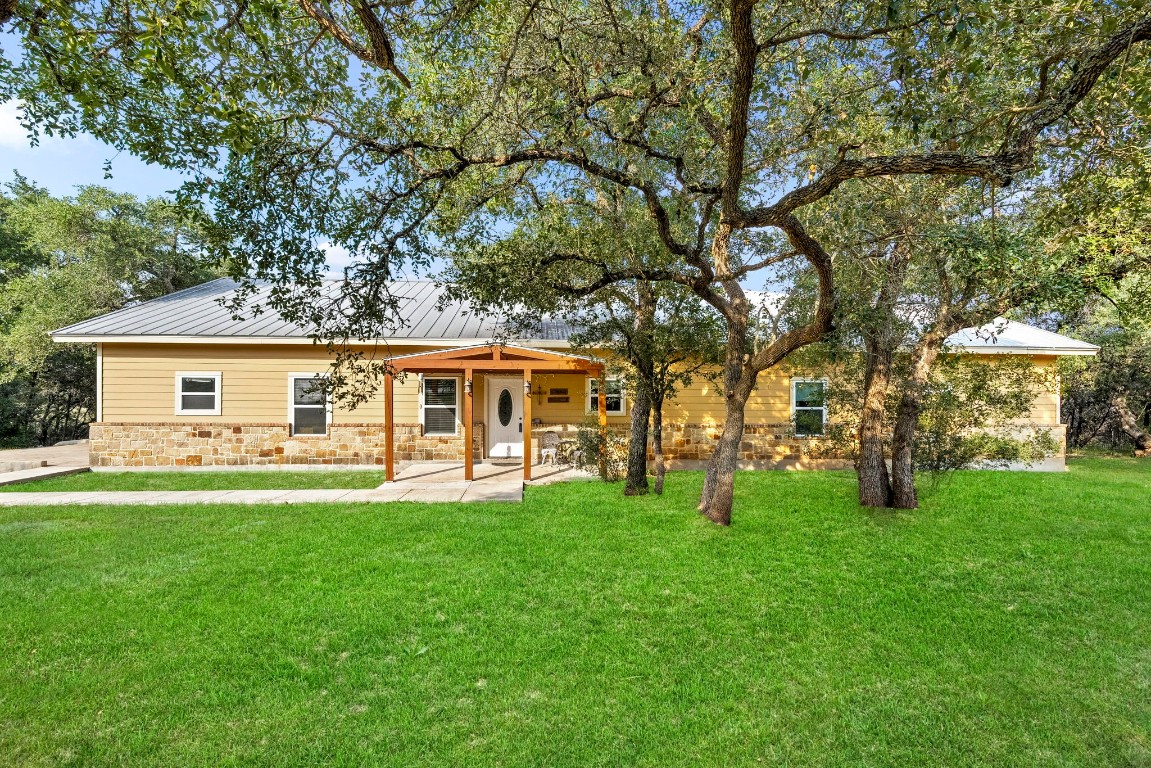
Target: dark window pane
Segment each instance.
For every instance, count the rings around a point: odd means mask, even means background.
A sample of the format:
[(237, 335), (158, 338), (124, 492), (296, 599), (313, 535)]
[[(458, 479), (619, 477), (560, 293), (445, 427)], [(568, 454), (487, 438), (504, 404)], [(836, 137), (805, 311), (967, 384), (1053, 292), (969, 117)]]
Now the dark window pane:
[(821, 382), (795, 382), (795, 403), (796, 407), (823, 407), (825, 399), (825, 384)]
[(181, 410), (214, 410), (216, 406), (216, 398), (214, 394), (209, 394), (205, 395), (199, 394), (186, 394), (181, 396)]
[(181, 392), (186, 393), (211, 393), (215, 392), (216, 379), (211, 377), (181, 377)]
[[(609, 413), (620, 413), (623, 409), (622, 395), (623, 391), (623, 381), (608, 379), (607, 384), (607, 395), (606, 408)], [(599, 402), (599, 380), (592, 377), (589, 381), (589, 410), (598, 412)]]
[(822, 435), (824, 431), (823, 416), (823, 409), (797, 409), (795, 413), (795, 426), (796, 434), (801, 435)]
[(321, 435), (326, 433), (326, 408), (308, 407), (298, 407), (293, 409), (293, 433), (299, 435)]
[(507, 427), (510, 423), (513, 410), (513, 402), (511, 394), (509, 390), (503, 389), (499, 395), (498, 404), (498, 418), (501, 425)]
[(317, 379), (305, 378), (297, 378), (293, 380), (293, 401), (295, 405), (325, 405), (325, 396), (323, 390), (323, 382)]
[(443, 405), (454, 406), (456, 402), (456, 379), (428, 379), (424, 381), (425, 397), (425, 405)]
[(456, 413), (455, 408), (442, 408), (434, 407), (424, 409), (424, 426), (425, 434), (455, 434), (456, 428)]

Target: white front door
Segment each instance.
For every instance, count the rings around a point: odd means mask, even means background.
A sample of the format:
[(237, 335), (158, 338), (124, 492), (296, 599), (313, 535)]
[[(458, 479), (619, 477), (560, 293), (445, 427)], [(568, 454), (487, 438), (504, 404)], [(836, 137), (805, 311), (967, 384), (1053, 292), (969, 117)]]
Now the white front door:
[(518, 378), (487, 378), (486, 383), (487, 413), (486, 428), (488, 439), (488, 457), (495, 458), (523, 457), (523, 380)]

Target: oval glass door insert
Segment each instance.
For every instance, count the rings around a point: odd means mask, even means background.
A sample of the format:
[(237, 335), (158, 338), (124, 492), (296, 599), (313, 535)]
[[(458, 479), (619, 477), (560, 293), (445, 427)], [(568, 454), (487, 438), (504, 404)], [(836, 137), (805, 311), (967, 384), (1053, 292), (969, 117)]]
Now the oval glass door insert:
[(498, 418), (501, 425), (505, 427), (509, 425), (512, 417), (513, 404), (511, 392), (507, 389), (503, 389), (500, 393), (497, 406)]

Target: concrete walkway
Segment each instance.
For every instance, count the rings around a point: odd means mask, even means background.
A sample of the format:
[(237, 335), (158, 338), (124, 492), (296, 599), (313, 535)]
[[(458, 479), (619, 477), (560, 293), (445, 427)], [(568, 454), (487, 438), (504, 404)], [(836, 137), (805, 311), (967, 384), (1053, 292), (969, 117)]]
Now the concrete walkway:
[[(517, 503), (522, 501), (524, 484), (522, 465), (481, 463), (474, 466), (474, 481), (463, 480), (463, 463), (418, 463), (401, 468), (395, 482), (386, 483), (375, 489), (308, 489), (240, 490), (23, 492), (0, 492), (0, 506), (116, 505), (257, 504), (375, 503), (400, 501), (430, 503), (465, 503), (491, 501)], [(593, 476), (566, 466), (538, 465), (533, 468), (532, 486)]]

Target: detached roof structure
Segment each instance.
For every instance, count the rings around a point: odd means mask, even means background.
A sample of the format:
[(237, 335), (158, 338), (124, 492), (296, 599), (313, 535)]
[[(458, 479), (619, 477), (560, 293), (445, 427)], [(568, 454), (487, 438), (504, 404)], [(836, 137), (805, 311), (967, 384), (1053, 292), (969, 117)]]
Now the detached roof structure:
[[(239, 319), (224, 305), (237, 291), (238, 283), (225, 277), (53, 331), (53, 340), (67, 342), (234, 343), (313, 343), (308, 330), (287, 321), (273, 310), (254, 311), (265, 303), (271, 287), (262, 285), (247, 301), (248, 312)], [(504, 319), (459, 301), (444, 301), (445, 288), (430, 280), (393, 281), (389, 289), (399, 300), (406, 323), (386, 339), (372, 340), (403, 344), (429, 344), (458, 347), (481, 344), (501, 335)], [(965, 329), (946, 339), (949, 350), (985, 354), (1094, 355), (1099, 351), (1097, 346), (1024, 324), (1000, 318), (984, 326)], [(523, 341), (540, 347), (565, 348), (576, 327), (562, 320), (544, 319), (537, 334)], [(760, 305), (767, 307), (777, 296), (764, 292), (749, 292)]]
[(1098, 346), (1032, 326), (1001, 318), (978, 328), (966, 328), (952, 335), (945, 342), (948, 350), (984, 354), (1020, 354), (1074, 356), (1093, 356), (1099, 352)]

